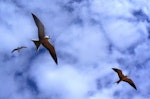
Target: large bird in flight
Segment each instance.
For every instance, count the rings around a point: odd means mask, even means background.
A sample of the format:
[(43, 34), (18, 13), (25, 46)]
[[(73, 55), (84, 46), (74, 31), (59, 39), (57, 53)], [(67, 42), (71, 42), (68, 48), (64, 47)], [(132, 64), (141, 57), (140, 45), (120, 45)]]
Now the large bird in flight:
[(112, 68), (116, 73), (117, 71), (117, 73), (119, 77), (119, 79), (116, 83), (118, 84), (122, 81), (124, 81), (128, 83), (134, 88), (137, 90), (137, 89), (133, 81), (129, 78), (123, 74), (121, 70), (116, 68)]
[(56, 53), (54, 48), (52, 44), (48, 41), (49, 39), (49, 37), (47, 36), (45, 36), (44, 26), (40, 20), (33, 14), (32, 13), (33, 18), (38, 29), (38, 34), (39, 40), (32, 40), (36, 46), (37, 49), (37, 51), (41, 43), (46, 49), (47, 49), (54, 60), (56, 64), (58, 64), (57, 59)]
[(21, 49), (26, 48), (28, 47), (25, 46), (20, 46), (22, 47), (18, 47), (12, 50), (11, 52), (12, 54), (15, 50), (16, 51), (20, 52)]

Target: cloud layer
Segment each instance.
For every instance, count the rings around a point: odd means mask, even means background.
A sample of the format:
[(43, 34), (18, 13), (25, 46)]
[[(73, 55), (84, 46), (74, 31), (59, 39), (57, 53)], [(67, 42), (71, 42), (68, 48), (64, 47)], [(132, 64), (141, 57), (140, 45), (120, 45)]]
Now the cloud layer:
[[(0, 99), (101, 99), (148, 99), (149, 95), (150, 82), (149, 69), (149, 55), (150, 51), (149, 34), (149, 17), (150, 13), (148, 0), (126, 0), (122, 1), (118, 0), (65, 0), (57, 0), (53, 1), (47, 0), (29, 0), (23, 1), (11, 0), (0, 0), (0, 38), (1, 36), (0, 59)], [(38, 39), (37, 32), (37, 28), (32, 17), (31, 13), (34, 13), (43, 23), (45, 27), (46, 35), (50, 36), (50, 41), (54, 46), (56, 50), (58, 58), (58, 67), (56, 65), (46, 49), (42, 45), (37, 53), (36, 48), (30, 39)], [(116, 67), (122, 69), (124, 74), (126, 74), (134, 80), (138, 90), (134, 90), (131, 86), (123, 82), (117, 85), (115, 83), (118, 79), (117, 74), (110, 68)], [(20, 53), (14, 52), (16, 53), (11, 54), (12, 49), (24, 45), (29, 48), (20, 51)]]

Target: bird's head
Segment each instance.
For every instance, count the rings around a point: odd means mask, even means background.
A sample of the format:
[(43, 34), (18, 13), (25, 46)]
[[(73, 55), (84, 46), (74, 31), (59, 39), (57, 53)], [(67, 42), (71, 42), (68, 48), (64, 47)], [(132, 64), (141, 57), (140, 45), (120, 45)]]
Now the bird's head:
[(50, 36), (46, 36), (43, 38), (50, 39)]

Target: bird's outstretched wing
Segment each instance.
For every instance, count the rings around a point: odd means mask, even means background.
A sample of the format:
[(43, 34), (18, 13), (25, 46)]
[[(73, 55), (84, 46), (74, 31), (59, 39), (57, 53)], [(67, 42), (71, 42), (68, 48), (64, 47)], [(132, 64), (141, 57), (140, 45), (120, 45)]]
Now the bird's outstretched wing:
[(25, 46), (21, 46), (20, 48), (22, 49), (23, 48), (28, 48)]
[(122, 76), (123, 78), (124, 76), (121, 70), (116, 68), (111, 68), (116, 72), (117, 72), (118, 75), (121, 80)]
[(57, 59), (56, 53), (54, 48), (48, 41), (48, 40), (44, 42), (43, 45), (49, 52), (52, 57), (54, 60), (56, 64), (58, 64)]
[(45, 37), (44, 26), (40, 20), (32, 13), (32, 15), (36, 24), (36, 25), (38, 28), (38, 35), (39, 39), (41, 39)]
[(137, 89), (134, 83), (131, 79), (126, 77), (126, 78), (122, 80), (128, 83), (134, 88), (137, 90)]
[(18, 49), (14, 49), (10, 52), (12, 53)]

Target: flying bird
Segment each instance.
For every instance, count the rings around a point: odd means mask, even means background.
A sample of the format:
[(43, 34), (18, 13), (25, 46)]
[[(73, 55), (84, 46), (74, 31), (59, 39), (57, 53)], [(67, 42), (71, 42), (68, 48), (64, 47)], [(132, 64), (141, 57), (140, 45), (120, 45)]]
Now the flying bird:
[(21, 49), (26, 48), (28, 47), (25, 46), (20, 46), (22, 47), (18, 47), (12, 50), (11, 52), (12, 54), (15, 50), (16, 51), (20, 52)]
[(122, 81), (124, 81), (128, 83), (134, 88), (137, 90), (137, 89), (133, 81), (129, 78), (123, 74), (121, 70), (116, 68), (112, 68), (116, 73), (117, 71), (117, 73), (119, 77), (119, 79), (116, 83), (118, 84)]
[(38, 36), (39, 40), (32, 40), (36, 46), (37, 51), (39, 47), (41, 44), (49, 51), (49, 52), (56, 64), (58, 64), (57, 58), (56, 54), (55, 49), (52, 44), (47, 40), (51, 39), (47, 36), (45, 36), (44, 26), (40, 20), (32, 13), (33, 18), (38, 29)]

